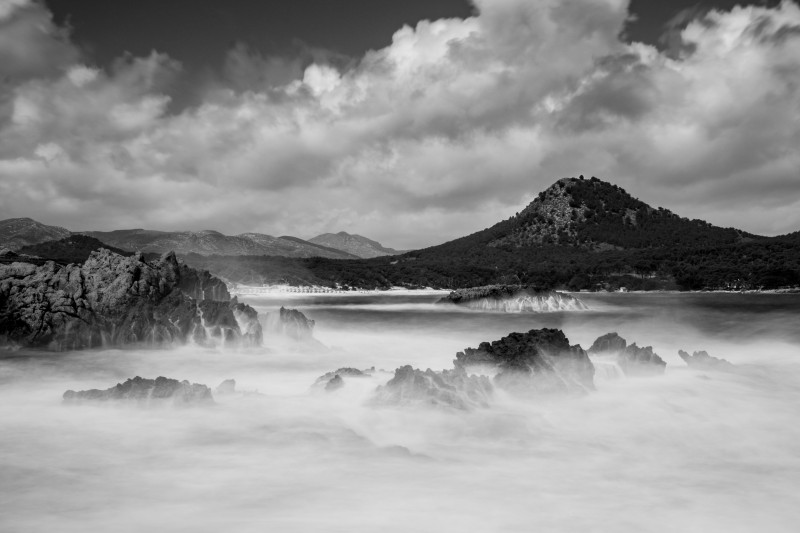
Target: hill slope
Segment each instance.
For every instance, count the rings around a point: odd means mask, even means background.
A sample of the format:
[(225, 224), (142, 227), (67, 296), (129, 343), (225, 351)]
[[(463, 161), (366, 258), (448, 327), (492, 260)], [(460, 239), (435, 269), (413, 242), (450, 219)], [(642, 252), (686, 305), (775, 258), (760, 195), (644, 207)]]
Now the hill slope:
[(18, 251), (22, 254), (29, 255), (63, 264), (76, 263), (84, 263), (93, 252), (103, 248), (122, 256), (131, 256), (133, 253), (110, 246), (92, 237), (84, 235), (75, 234), (63, 239), (26, 246)]
[(62, 227), (45, 225), (29, 218), (14, 218), (0, 221), (0, 249), (7, 248), (11, 250), (18, 250), (25, 246), (53, 240), (61, 239), (70, 235), (70, 231)]
[(269, 235), (254, 233), (247, 233), (235, 236), (227, 236), (217, 231), (209, 230), (194, 232), (169, 232), (138, 229), (105, 232), (99, 231), (84, 232), (84, 234), (98, 239), (108, 244), (125, 250), (158, 253), (172, 251), (182, 255), (193, 253), (203, 255), (279, 255), (289, 257), (313, 257), (317, 256), (340, 259), (351, 259), (355, 256), (342, 251), (329, 248), (291, 237), (274, 237)]
[(344, 251), (361, 258), (370, 258), (374, 257), (396, 255), (404, 253), (404, 251), (400, 251), (382, 246), (380, 243), (357, 234), (349, 234), (345, 232), (327, 233), (311, 238), (308, 242)]

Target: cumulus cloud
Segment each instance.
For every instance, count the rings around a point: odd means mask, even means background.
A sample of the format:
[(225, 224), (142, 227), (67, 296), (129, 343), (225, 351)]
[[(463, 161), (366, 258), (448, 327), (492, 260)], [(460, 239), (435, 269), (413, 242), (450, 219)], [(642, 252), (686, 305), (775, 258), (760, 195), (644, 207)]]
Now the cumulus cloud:
[(0, 100), (0, 211), (4, 216), (29, 216), (79, 230), (145, 226), (160, 229), (217, 229), (229, 233), (252, 231), (310, 237), (320, 232), (348, 230), (403, 248), (431, 245), (478, 230), (518, 211), (543, 188), (562, 176), (593, 175), (619, 184), (642, 199), (685, 215), (771, 235), (800, 228), (800, 160), (800, 8), (788, 1), (775, 8), (751, 7), (701, 13), (674, 26), (668, 53), (640, 43), (625, 44), (618, 37), (628, 15), (625, 0), (479, 0), (473, 18), (427, 21), (397, 30), (390, 45), (352, 62), (320, 55), (298, 59), (264, 57), (239, 44), (229, 52), (221, 80), (199, 104), (171, 114), (165, 88), (182, 73), (179, 64), (163, 54), (121, 58), (112, 69), (101, 70), (86, 64), (40, 4), (8, 0), (0, 5), (0, 55), (7, 29), (14, 27), (15, 49), (31, 51), (9, 63), (16, 73)]

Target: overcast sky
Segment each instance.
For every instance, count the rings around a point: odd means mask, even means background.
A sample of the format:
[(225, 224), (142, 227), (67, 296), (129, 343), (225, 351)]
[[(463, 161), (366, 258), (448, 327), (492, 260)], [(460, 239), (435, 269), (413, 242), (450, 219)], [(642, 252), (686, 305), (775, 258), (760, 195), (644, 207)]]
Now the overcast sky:
[(54, 0), (0, 0), (0, 219), (26, 216), (74, 230), (131, 228), (217, 230), (230, 234), (253, 231), (306, 238), (328, 231), (359, 233), (396, 248), (421, 248), (477, 231), (513, 215), (558, 178), (583, 174), (616, 183), (641, 200), (686, 216), (769, 236), (800, 230), (800, 6), (790, 1), (734, 7), (732, 1), (704, 2), (700, 8), (687, 1), (558, 0), (390, 1), (375, 0), (266, 2)]

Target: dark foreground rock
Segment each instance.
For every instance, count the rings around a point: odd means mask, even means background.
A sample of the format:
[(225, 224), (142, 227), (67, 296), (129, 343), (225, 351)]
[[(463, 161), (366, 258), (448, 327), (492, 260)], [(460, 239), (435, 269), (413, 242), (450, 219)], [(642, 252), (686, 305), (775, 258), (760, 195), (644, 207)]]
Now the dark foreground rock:
[(459, 289), (442, 298), (438, 303), (449, 303), (469, 308), (490, 311), (515, 312), (544, 312), (589, 309), (582, 301), (570, 295), (555, 291), (539, 289), (531, 286), (519, 285), (493, 285), (487, 286)]
[(180, 264), (173, 253), (164, 254), (159, 260), (147, 262), (140, 253), (127, 258), (103, 249), (93, 252), (83, 264), (60, 266), (51, 261), (39, 266), (27, 263), (0, 264), (0, 338), (26, 346), (46, 347), (57, 350), (81, 349), (100, 346), (119, 346), (136, 343), (157, 344), (183, 343), (189, 341), (208, 343), (218, 340), (256, 344), (261, 342), (261, 329), (255, 310), (230, 298), (224, 283), (206, 272), (199, 272)]
[(696, 351), (691, 355), (681, 349), (677, 352), (681, 358), (690, 368), (706, 371), (715, 371), (730, 372), (735, 371), (736, 366), (724, 359), (710, 356), (706, 351)]
[(456, 369), (484, 368), (496, 372), (495, 384), (501, 387), (515, 389), (522, 388), (534, 392), (581, 392), (594, 389), (594, 368), (585, 351), (578, 345), (571, 346), (567, 338), (561, 330), (544, 328), (523, 333), (512, 333), (496, 341), (481, 343), (478, 348), (468, 348), (458, 353), (454, 362)]
[(63, 396), (64, 401), (69, 403), (124, 401), (131, 401), (145, 405), (169, 404), (178, 405), (202, 405), (214, 403), (210, 388), (204, 385), (162, 377), (147, 379), (138, 376), (105, 390), (94, 389), (82, 391), (67, 390)]
[(429, 369), (424, 371), (406, 365), (397, 369), (393, 378), (384, 385), (377, 388), (373, 402), (380, 405), (412, 405), (417, 404), (468, 410), (480, 407), (488, 407), (494, 389), (487, 376), (468, 375), (463, 369), (447, 370), (437, 373)]
[(311, 340), (313, 337), (313, 330), (315, 323), (313, 320), (309, 320), (303, 313), (295, 309), (287, 309), (283, 307), (276, 313), (270, 313), (267, 317), (267, 331), (271, 334), (283, 335), (298, 341)]
[(664, 374), (666, 363), (653, 350), (652, 346), (640, 347), (635, 343), (628, 345), (626, 340), (613, 331), (596, 339), (588, 351), (591, 355), (606, 356), (615, 356), (617, 363), (626, 376), (647, 376)]

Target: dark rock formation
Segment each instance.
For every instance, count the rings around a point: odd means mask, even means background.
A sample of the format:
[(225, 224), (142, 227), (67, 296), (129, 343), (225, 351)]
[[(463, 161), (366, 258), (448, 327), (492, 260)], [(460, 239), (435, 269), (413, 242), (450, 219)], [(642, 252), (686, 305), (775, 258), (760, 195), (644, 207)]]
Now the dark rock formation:
[(325, 391), (329, 392), (337, 390), (344, 386), (344, 380), (338, 375), (336, 375), (328, 381), (325, 386)]
[(554, 291), (542, 290), (532, 286), (516, 285), (492, 285), (488, 286), (459, 289), (442, 298), (438, 303), (450, 303), (474, 309), (489, 311), (518, 312), (542, 312), (589, 309), (586, 305), (578, 299), (567, 294)]
[(216, 391), (219, 394), (231, 394), (236, 392), (236, 381), (233, 379), (226, 379), (217, 386)]
[(731, 372), (735, 370), (736, 366), (724, 359), (713, 357), (709, 355), (706, 351), (696, 351), (691, 355), (680, 349), (678, 353), (682, 360), (691, 368), (706, 371), (710, 370), (715, 371)]
[(624, 352), (620, 353), (618, 360), (619, 365), (627, 376), (646, 376), (663, 374), (667, 363), (654, 353), (652, 346), (642, 347), (638, 347), (635, 342), (626, 348)]
[(517, 389), (521, 387), (534, 392), (578, 391), (594, 390), (594, 368), (585, 351), (578, 345), (570, 346), (567, 338), (561, 330), (544, 328), (523, 333), (512, 333), (494, 342), (482, 342), (477, 349), (468, 348), (458, 353), (454, 362), (456, 369), (467, 369), (471, 367), (487, 367), (498, 372), (494, 381), (498, 386)]
[(71, 390), (66, 391), (63, 396), (64, 401), (70, 403), (120, 401), (134, 401), (140, 404), (149, 405), (164, 403), (171, 403), (176, 405), (209, 404), (213, 403), (213, 399), (210, 389), (205, 385), (176, 380), (164, 377), (159, 377), (154, 380), (142, 378), (138, 376), (113, 387), (103, 390), (94, 389), (76, 392)]
[(382, 405), (402, 405), (415, 404), (436, 406), (467, 410), (479, 407), (488, 407), (489, 401), (493, 393), (493, 388), (488, 377), (484, 376), (468, 375), (463, 369), (447, 370), (440, 372), (435, 372), (430, 369), (423, 371), (407, 365), (397, 369), (393, 378), (383, 386), (378, 387), (373, 402)]
[(313, 330), (315, 322), (306, 318), (303, 313), (295, 309), (288, 309), (281, 307), (278, 313), (270, 313), (267, 317), (267, 328), (268, 332), (273, 334), (284, 335), (296, 340), (309, 340), (313, 338)]
[(633, 343), (627, 346), (627, 341), (616, 333), (612, 332), (597, 338), (587, 352), (593, 355), (614, 355), (619, 366), (626, 376), (646, 376), (663, 374), (667, 363), (653, 352), (653, 348), (649, 346), (642, 348)]
[[(24, 263), (0, 264), (0, 335), (26, 346), (40, 346), (58, 350), (79, 349), (104, 345), (117, 346), (135, 343), (162, 344), (188, 341), (207, 342), (216, 336), (222, 339), (240, 338), (243, 332), (236, 315), (245, 318), (248, 342), (260, 341), (260, 327), (252, 322), (255, 310), (231, 300), (224, 283), (205, 272), (197, 272), (179, 264), (174, 254), (170, 252), (154, 262), (146, 262), (140, 253), (126, 258), (104, 249), (92, 253), (83, 265), (58, 266), (53, 261), (40, 266)], [(208, 299), (209, 295), (216, 296), (216, 301)]]
[(625, 339), (619, 336), (615, 331), (604, 335), (596, 339), (588, 351), (589, 354), (614, 353), (618, 353), (623, 351), (627, 348), (627, 343)]

